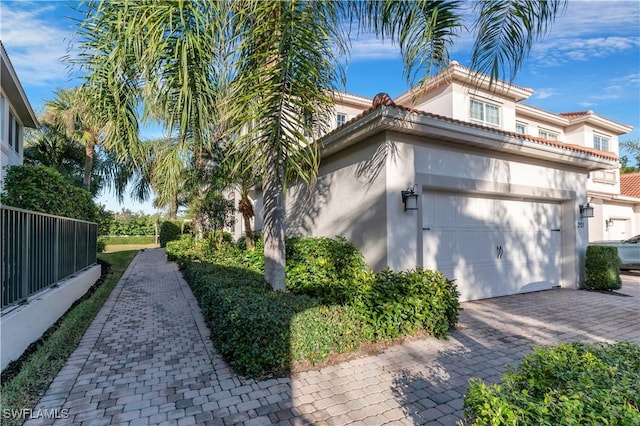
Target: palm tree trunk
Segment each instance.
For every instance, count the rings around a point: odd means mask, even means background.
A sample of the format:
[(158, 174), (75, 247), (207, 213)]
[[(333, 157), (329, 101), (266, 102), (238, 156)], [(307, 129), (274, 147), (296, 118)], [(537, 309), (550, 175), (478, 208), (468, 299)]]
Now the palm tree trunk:
[(266, 161), (273, 166), (267, 168), (267, 172), (265, 176), (263, 189), (264, 203), (264, 246), (265, 268), (265, 279), (270, 285), (273, 290), (282, 291), (286, 290), (285, 283), (285, 244), (284, 213), (285, 209), (283, 189), (279, 172), (280, 167), (277, 161)]
[(87, 143), (85, 147), (85, 160), (84, 169), (83, 184), (86, 190), (89, 191), (91, 190), (91, 179), (93, 163), (94, 156), (95, 152), (95, 148), (94, 144)]
[(245, 233), (246, 249), (252, 249), (255, 247), (251, 223), (251, 218), (254, 217), (254, 213), (253, 206), (248, 196), (248, 185), (242, 185), (240, 189), (240, 200), (238, 206), (238, 210), (242, 215), (244, 223)]
[(255, 247), (251, 225), (250, 217), (247, 215), (243, 214), (243, 217), (245, 229), (245, 234), (246, 248), (248, 249), (252, 249)]

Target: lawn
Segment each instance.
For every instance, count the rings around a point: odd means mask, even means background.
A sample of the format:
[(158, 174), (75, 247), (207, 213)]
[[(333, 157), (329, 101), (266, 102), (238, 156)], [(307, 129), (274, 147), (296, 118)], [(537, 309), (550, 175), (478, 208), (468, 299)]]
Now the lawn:
[[(88, 291), (86, 295), (74, 304), (57, 323), (52, 326), (36, 344), (27, 350), (28, 355), (24, 356), (17, 364), (10, 364), (2, 374), (0, 397), (0, 405), (3, 412), (33, 408), (44, 394), (52, 381), (64, 365), (67, 359), (76, 348), (85, 331), (109, 296), (129, 264), (137, 254), (137, 250), (129, 250), (110, 253), (104, 253), (97, 255), (100, 260), (111, 265), (109, 271)], [(11, 418), (7, 419), (3, 417), (2, 424), (7, 426), (22, 424), (23, 418)]]

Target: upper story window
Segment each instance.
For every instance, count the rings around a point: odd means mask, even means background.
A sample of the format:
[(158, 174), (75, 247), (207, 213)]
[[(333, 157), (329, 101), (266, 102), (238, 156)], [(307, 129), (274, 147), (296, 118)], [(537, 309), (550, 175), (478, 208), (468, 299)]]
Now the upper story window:
[(13, 148), (17, 154), (20, 152), (20, 136), (21, 126), (11, 111), (9, 111), (8, 138), (9, 146)]
[(527, 134), (527, 128), (526, 124), (522, 123), (516, 123), (516, 133), (523, 134)]
[(482, 122), (482, 123), (494, 126), (499, 126), (500, 122), (499, 118), (500, 112), (499, 107), (494, 105), (479, 101), (475, 99), (471, 99), (470, 106), (470, 114), (471, 120), (478, 121)]
[(540, 128), (539, 131), (539, 137), (544, 139), (557, 141), (559, 138), (559, 134), (556, 132)]
[(600, 150), (605, 151), (609, 151), (610, 144), (609, 142), (609, 138), (599, 135), (594, 135), (593, 142), (593, 144), (594, 148)]
[(336, 117), (337, 127), (339, 127), (345, 124), (346, 122), (346, 114), (341, 113), (337, 113)]

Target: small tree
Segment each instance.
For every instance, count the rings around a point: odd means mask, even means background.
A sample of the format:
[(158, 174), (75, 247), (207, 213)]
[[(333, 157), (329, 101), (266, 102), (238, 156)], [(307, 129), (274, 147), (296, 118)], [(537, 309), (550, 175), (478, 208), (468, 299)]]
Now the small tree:
[(234, 213), (234, 201), (226, 199), (220, 192), (214, 191), (207, 191), (204, 196), (197, 204), (196, 209), (196, 213), (205, 231), (213, 231), (213, 235), (218, 246), (222, 243), (223, 235), (223, 231), (225, 227), (233, 226), (235, 222)]

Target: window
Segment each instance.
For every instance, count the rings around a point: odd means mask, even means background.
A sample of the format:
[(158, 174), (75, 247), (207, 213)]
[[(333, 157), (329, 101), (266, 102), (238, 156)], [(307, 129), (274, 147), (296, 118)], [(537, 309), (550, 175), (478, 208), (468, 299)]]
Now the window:
[(604, 151), (608, 151), (609, 149), (609, 138), (599, 135), (594, 135), (593, 141), (593, 145), (595, 149), (596, 149)]
[(8, 141), (10, 147), (13, 147), (14, 129), (14, 124), (15, 120), (12, 113), (10, 112), (9, 112)]
[(336, 115), (337, 127), (339, 127), (345, 124), (346, 120), (346, 115), (342, 113), (339, 113)]
[(516, 123), (516, 133), (523, 134), (527, 134), (527, 128), (526, 124), (520, 123)]
[(479, 121), (486, 124), (497, 126), (500, 124), (499, 119), (499, 107), (473, 99), (472, 98), (470, 106), (470, 115), (471, 119), (475, 121)]
[(13, 115), (11, 111), (9, 111), (9, 119), (8, 138), (9, 146), (14, 148), (15, 152), (20, 153), (20, 124)]
[(539, 137), (544, 139), (557, 141), (559, 136), (559, 133), (544, 129), (539, 129)]

